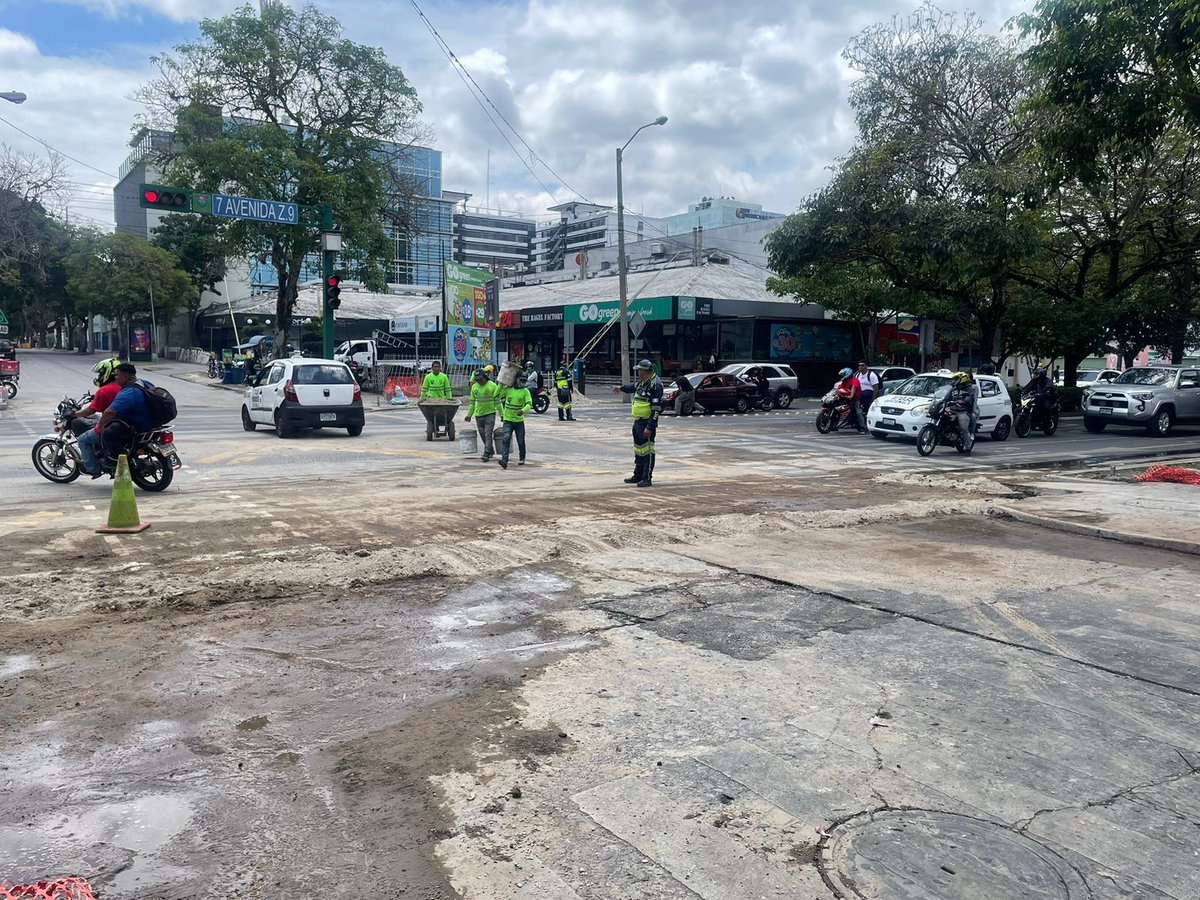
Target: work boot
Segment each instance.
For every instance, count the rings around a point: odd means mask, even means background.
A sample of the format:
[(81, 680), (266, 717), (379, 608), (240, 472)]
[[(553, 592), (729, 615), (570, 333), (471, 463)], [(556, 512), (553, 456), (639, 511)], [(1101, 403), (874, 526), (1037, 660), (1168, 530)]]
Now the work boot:
[(558, 417), (559, 421), (565, 421), (565, 416), (564, 412), (560, 407), (558, 410)]
[(643, 457), (639, 456), (635, 458), (635, 468), (632, 476), (624, 479), (624, 483), (629, 484), (638, 484), (642, 479), (642, 474), (645, 467)]
[(652, 486), (652, 477), (655, 459), (655, 454), (651, 453), (646, 459), (646, 463), (643, 476), (641, 480), (637, 482), (637, 487), (647, 487)]
[(566, 414), (566, 419), (569, 421), (575, 421), (573, 414), (571, 410), (568, 410)]

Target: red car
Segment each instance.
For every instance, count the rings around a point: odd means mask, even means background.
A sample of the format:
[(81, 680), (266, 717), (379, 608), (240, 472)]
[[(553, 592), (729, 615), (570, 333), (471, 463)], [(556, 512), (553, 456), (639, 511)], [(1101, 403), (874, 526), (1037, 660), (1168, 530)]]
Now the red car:
[[(757, 386), (729, 373), (695, 373), (685, 376), (693, 388), (694, 395), (691, 401), (685, 401), (681, 411), (682, 415), (690, 415), (698, 407), (705, 413), (723, 409), (743, 413), (752, 408), (758, 397)], [(673, 381), (664, 386), (663, 406), (665, 412), (673, 412), (678, 389)]]

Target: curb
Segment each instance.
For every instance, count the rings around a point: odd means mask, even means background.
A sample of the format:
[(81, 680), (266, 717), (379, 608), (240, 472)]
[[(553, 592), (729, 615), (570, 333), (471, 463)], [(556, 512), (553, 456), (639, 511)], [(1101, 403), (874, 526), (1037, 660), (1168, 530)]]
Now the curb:
[(1127, 544), (1184, 553), (1192, 555), (1200, 555), (1200, 544), (1184, 540), (1146, 535), (1130, 532), (1122, 532), (1100, 526), (1065, 521), (1051, 517), (1039, 515), (1001, 505), (994, 505), (988, 511), (988, 515), (1011, 519), (1021, 523), (1075, 535), (1099, 538)]

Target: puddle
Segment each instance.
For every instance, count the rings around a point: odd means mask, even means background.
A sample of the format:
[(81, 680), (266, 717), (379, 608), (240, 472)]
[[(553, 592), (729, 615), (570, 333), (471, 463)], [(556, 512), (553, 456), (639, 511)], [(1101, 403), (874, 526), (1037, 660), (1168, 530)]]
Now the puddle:
[(32, 669), (36, 667), (37, 663), (35, 656), (24, 654), (19, 654), (17, 655), (9, 655), (0, 660), (0, 677), (6, 677), (19, 674)]

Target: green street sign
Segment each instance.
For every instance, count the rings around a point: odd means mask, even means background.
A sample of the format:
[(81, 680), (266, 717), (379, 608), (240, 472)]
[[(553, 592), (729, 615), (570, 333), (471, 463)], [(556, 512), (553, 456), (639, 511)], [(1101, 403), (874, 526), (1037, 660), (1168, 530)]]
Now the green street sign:
[(0, 334), (7, 334), (9, 329), (8, 327), (9, 323), (3, 311), (0, 311)]

